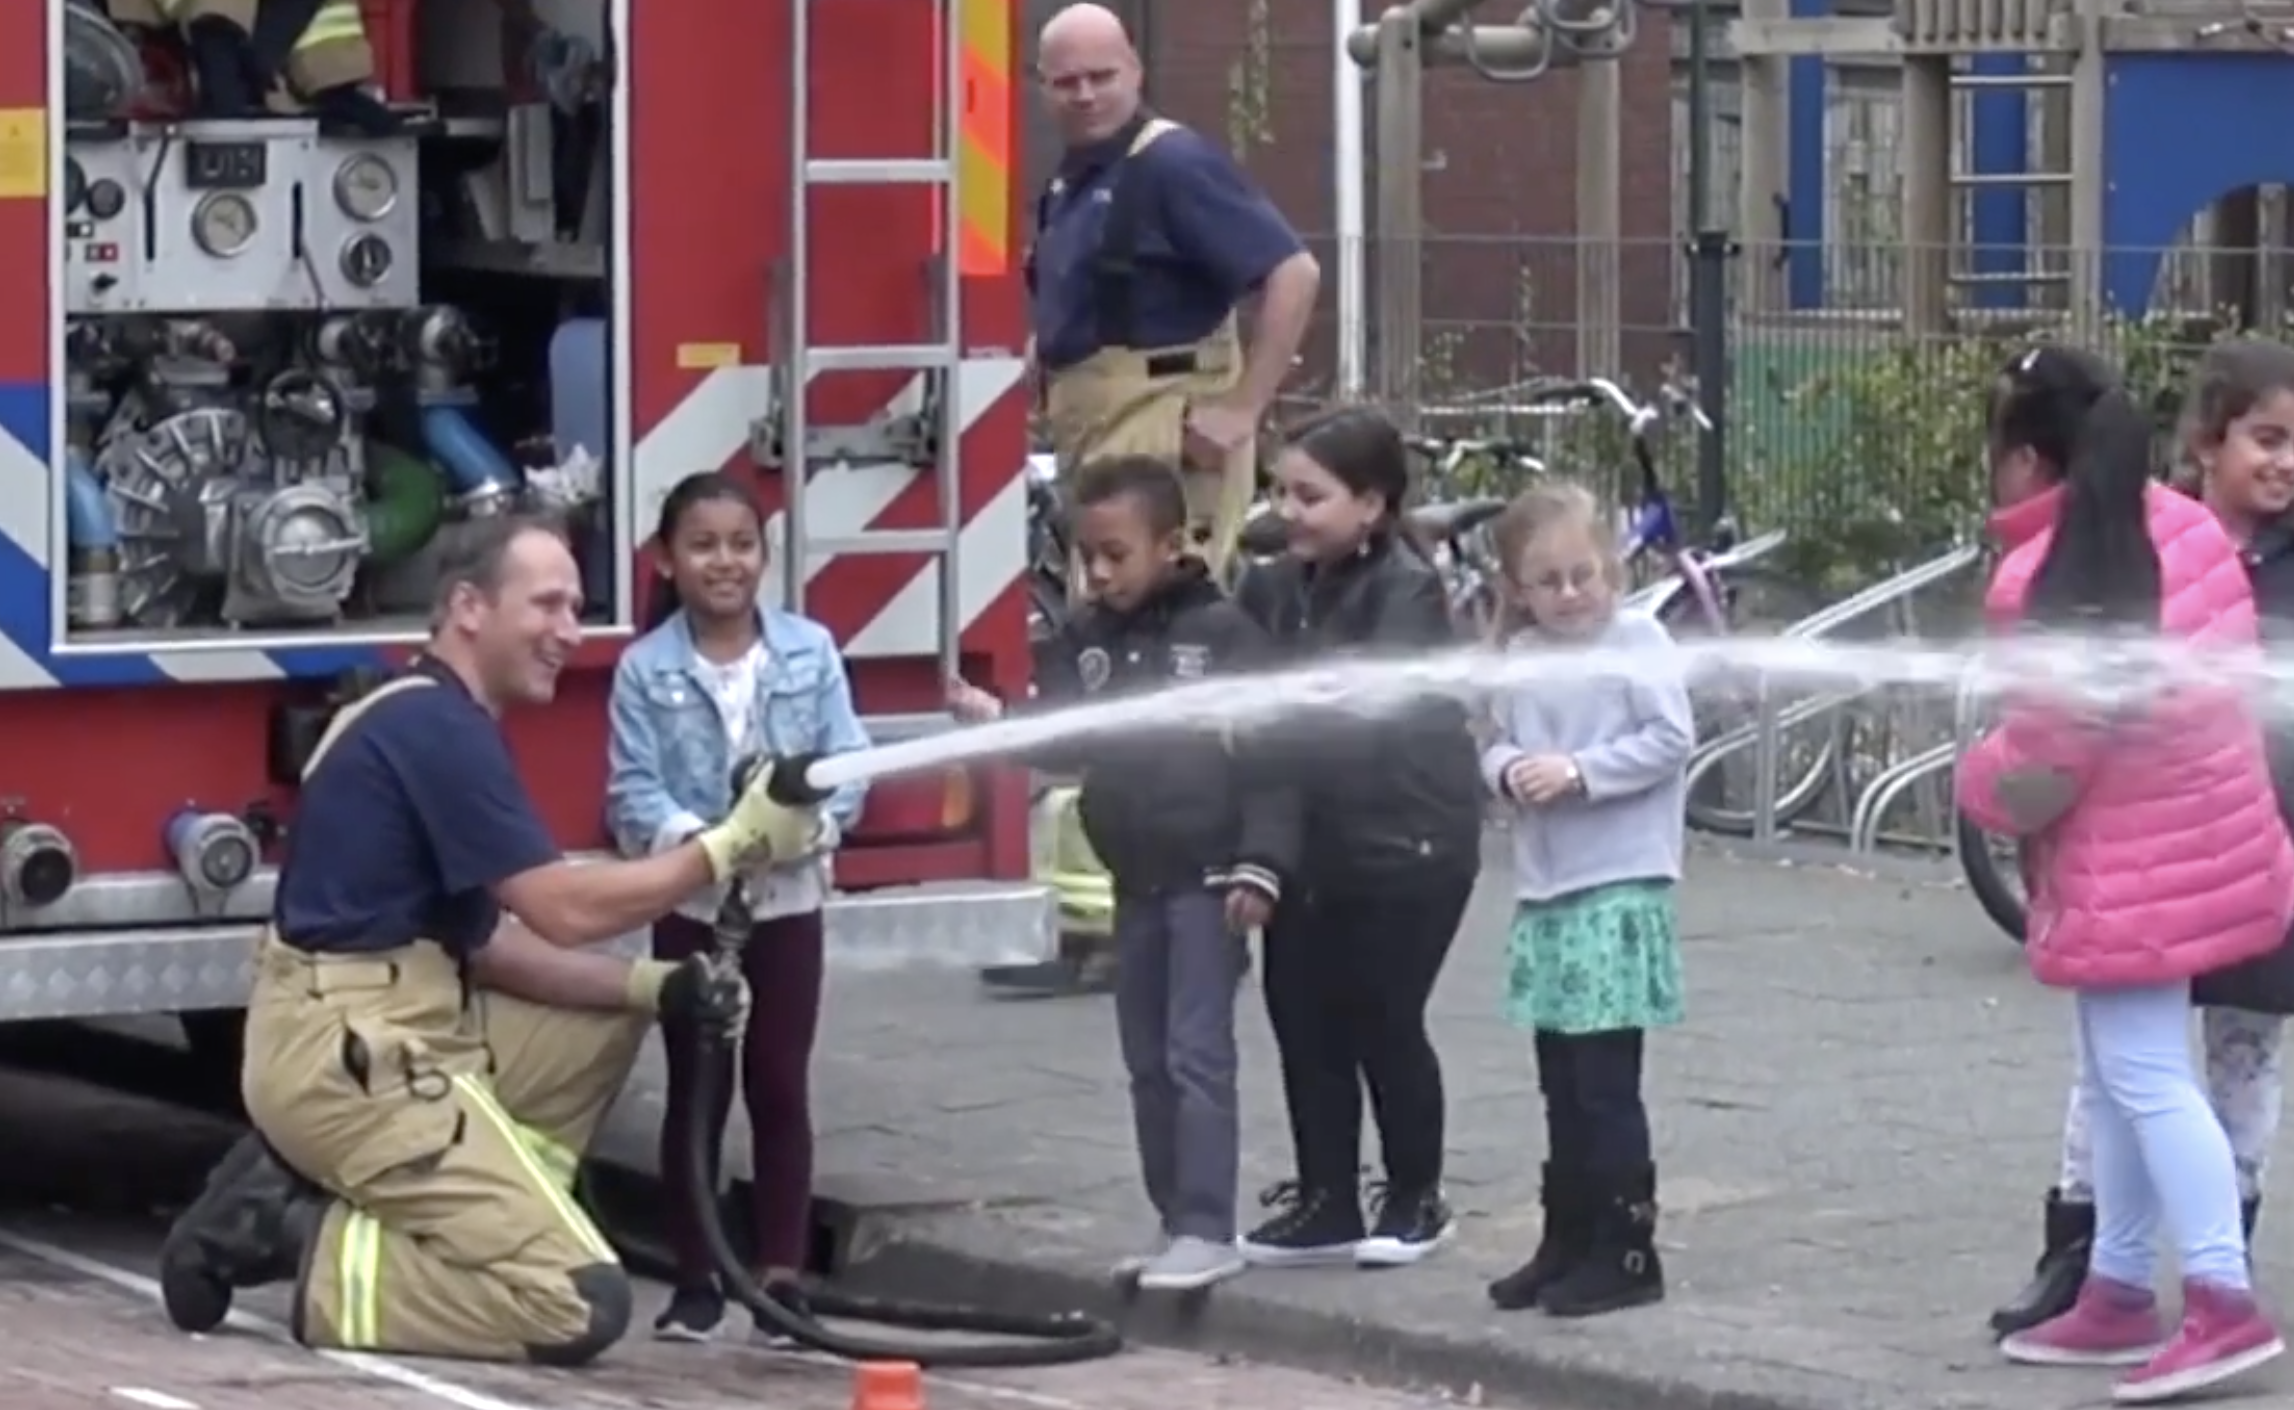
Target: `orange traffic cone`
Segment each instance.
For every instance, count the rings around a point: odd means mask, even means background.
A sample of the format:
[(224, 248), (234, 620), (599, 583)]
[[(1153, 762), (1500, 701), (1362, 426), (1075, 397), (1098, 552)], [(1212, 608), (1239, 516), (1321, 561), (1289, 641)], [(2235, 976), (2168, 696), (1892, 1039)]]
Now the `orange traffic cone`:
[(866, 1362), (856, 1366), (852, 1410), (924, 1410), (920, 1366), (910, 1362)]

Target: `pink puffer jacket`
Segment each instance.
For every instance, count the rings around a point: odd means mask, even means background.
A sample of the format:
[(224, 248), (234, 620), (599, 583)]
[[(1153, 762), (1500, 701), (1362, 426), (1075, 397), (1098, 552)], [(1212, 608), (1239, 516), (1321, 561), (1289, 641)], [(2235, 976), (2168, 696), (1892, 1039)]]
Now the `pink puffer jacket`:
[[(2067, 785), (2068, 809), (2024, 840), (2031, 897), (2027, 950), (2035, 977), (2052, 986), (2099, 988), (2160, 984), (2188, 978), (2269, 951), (2284, 942), (2294, 909), (2294, 849), (2276, 808), (2257, 716), (2235, 688), (2202, 686), (2176, 690), (2135, 720), (2102, 724), (2037, 695), (2014, 695), (2006, 702), (2001, 723), (1960, 761), (1955, 788), (1960, 807), (1986, 831), (2013, 836), (2019, 829), (1999, 787), (2009, 775), (2052, 774)], [(2236, 549), (2207, 508), (2164, 487), (2153, 487), (2146, 499), (2149, 534), (2161, 558), (2164, 631), (2168, 636), (2234, 650), (2259, 639), (2253, 595)], [(1995, 515), (1992, 528), (2010, 549), (1990, 587), (1986, 608), (1995, 626), (2010, 627), (2021, 618), (2030, 584), (2052, 537), (2058, 490)]]

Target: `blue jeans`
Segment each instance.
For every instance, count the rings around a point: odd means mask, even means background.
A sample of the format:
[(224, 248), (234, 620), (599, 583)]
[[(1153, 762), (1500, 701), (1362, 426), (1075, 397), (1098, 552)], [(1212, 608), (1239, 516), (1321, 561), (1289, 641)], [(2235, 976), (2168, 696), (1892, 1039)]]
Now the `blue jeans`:
[(2250, 1286), (2235, 1170), (2229, 1142), (2198, 1081), (2191, 1053), (2189, 985), (2177, 984), (2087, 991), (2076, 994), (2080, 1049), (2092, 1143), (2097, 1230), (2090, 1266), (2094, 1273), (2118, 1282), (2149, 1288), (2155, 1273), (2155, 1243), (2162, 1220), (2176, 1247), (2183, 1277), (2243, 1291)]

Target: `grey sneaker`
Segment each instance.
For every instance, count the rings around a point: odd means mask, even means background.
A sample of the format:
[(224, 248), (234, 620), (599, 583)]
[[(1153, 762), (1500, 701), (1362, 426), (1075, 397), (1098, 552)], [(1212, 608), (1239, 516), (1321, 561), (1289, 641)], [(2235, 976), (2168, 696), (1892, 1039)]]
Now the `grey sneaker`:
[(1171, 1245), (1171, 1239), (1165, 1235), (1158, 1237), (1153, 1245), (1145, 1251), (1123, 1257), (1112, 1266), (1111, 1273), (1116, 1281), (1126, 1283), (1135, 1282), (1151, 1267), (1166, 1255)]
[(1191, 1291), (1208, 1287), (1246, 1271), (1246, 1261), (1232, 1243), (1222, 1243), (1191, 1236), (1181, 1236), (1137, 1276), (1142, 1289), (1169, 1291)]

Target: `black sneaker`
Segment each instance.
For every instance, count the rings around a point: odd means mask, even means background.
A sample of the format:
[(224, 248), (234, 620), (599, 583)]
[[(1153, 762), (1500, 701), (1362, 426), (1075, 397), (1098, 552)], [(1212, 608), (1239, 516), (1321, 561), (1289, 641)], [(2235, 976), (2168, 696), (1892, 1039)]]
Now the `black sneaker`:
[(709, 1341), (724, 1318), (725, 1298), (713, 1284), (675, 1289), (667, 1307), (654, 1322), (654, 1333), (656, 1340), (695, 1343)]
[(1437, 1250), (1454, 1232), (1454, 1217), (1440, 1189), (1404, 1190), (1374, 1182), (1368, 1192), (1376, 1212), (1370, 1233), (1356, 1248), (1356, 1261), (1366, 1267), (1394, 1267), (1411, 1265)]
[[(800, 1284), (783, 1280), (775, 1280), (765, 1284), (764, 1289), (771, 1300), (792, 1314), (810, 1320), (813, 1316), (809, 1301)], [(752, 1311), (753, 1326), (752, 1337), (757, 1345), (774, 1350), (801, 1350), (804, 1345)]]
[(1272, 1267), (1300, 1267), (1354, 1262), (1365, 1232), (1358, 1195), (1351, 1189), (1344, 1192), (1308, 1191), (1296, 1182), (1281, 1182), (1262, 1193), (1261, 1205), (1278, 1211), (1238, 1241), (1238, 1248), (1250, 1263)]

